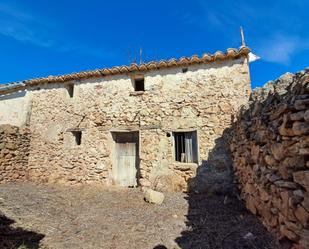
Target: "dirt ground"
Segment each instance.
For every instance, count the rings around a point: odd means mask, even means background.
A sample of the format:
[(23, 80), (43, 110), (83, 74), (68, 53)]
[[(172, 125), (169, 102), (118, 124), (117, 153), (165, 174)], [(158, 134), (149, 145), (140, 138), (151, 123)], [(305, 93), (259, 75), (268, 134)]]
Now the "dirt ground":
[(28, 183), (0, 184), (0, 248), (20, 249), (33, 248), (65, 249), (74, 248), (143, 249), (153, 248), (160, 249), (166, 248), (170, 249), (177, 248), (189, 249), (194, 248), (226, 249), (257, 248), (279, 248), (273, 238), (255, 217), (248, 213), (237, 199), (229, 199), (228, 204), (223, 204), (224, 196), (207, 196), (199, 194), (167, 193), (164, 203), (160, 205), (147, 204), (143, 199), (143, 192), (139, 189), (107, 188), (90, 186), (80, 187), (67, 187), (39, 185)]

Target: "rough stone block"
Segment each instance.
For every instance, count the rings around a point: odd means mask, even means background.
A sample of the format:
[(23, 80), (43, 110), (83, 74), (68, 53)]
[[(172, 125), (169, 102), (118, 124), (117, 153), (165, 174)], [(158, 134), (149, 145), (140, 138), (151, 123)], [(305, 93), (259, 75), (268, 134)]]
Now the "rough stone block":
[(309, 110), (306, 110), (305, 114), (304, 112), (304, 120), (307, 122), (309, 122)]
[(294, 104), (294, 108), (297, 110), (307, 110), (309, 107), (309, 99), (305, 99), (301, 100), (296, 100)]
[(307, 227), (309, 219), (309, 212), (308, 212), (300, 205), (298, 205), (294, 213), (296, 217), (301, 223), (304, 227)]
[(280, 232), (289, 239), (296, 242), (299, 240), (299, 236), (291, 230), (288, 229), (286, 225), (281, 225), (280, 228)]
[(271, 146), (271, 150), (272, 154), (276, 160), (280, 160), (284, 158), (285, 156), (285, 151), (283, 145), (280, 143), (276, 143)]
[(280, 180), (273, 183), (277, 186), (277, 187), (291, 189), (297, 189), (298, 185), (293, 182), (286, 181)]
[(164, 200), (164, 194), (160, 192), (152, 190), (153, 189), (147, 189), (144, 194), (145, 201), (150, 202), (148, 203), (158, 204), (162, 204)]
[(293, 173), (293, 177), (294, 181), (295, 182), (299, 184), (304, 187), (307, 191), (308, 193), (309, 191), (309, 170), (305, 171), (300, 171)]
[(305, 249), (308, 248), (309, 248), (309, 230), (306, 229), (300, 232), (302, 233), (300, 234), (301, 238), (299, 242), (299, 244), (305, 248)]
[(290, 119), (294, 121), (296, 121), (303, 120), (305, 115), (305, 111), (301, 111), (299, 112), (298, 112), (290, 114)]
[(293, 128), (292, 128), (295, 135), (302, 135), (309, 134), (309, 123), (304, 122), (300, 122), (298, 121), (293, 124)]

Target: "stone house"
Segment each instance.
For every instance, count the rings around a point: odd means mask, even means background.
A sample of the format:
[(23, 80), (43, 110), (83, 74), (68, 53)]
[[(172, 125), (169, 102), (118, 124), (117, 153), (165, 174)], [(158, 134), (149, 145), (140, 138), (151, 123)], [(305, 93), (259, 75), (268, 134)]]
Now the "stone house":
[(24, 168), (28, 180), (40, 182), (72, 184), (83, 183), (114, 184), (122, 186), (150, 186), (158, 189), (179, 190), (185, 189), (190, 178), (194, 177), (198, 168), (203, 166), (214, 147), (216, 140), (231, 123), (233, 115), (239, 107), (247, 102), (250, 91), (250, 80), (248, 62), (249, 49), (243, 46), (238, 49), (226, 49), (228, 51), (181, 58), (88, 71), (60, 76), (52, 76), (3, 85), (0, 88), (0, 124), (10, 124), (21, 128), (26, 127), (29, 131), (29, 140), (27, 164)]

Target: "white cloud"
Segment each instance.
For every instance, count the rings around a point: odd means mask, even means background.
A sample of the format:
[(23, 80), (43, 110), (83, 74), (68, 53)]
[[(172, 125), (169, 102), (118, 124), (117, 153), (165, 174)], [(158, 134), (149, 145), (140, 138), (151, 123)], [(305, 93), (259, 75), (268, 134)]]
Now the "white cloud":
[(53, 49), (53, 50), (61, 52), (72, 52), (94, 57), (101, 58), (114, 56), (113, 52), (108, 52), (101, 48), (94, 48), (74, 40), (65, 39), (66, 35), (61, 33), (59, 27), (61, 27), (61, 23), (57, 23), (53, 20), (52, 22), (43, 17), (33, 13), (31, 13), (23, 8), (6, 3), (0, 3), (0, 35), (6, 36), (23, 43), (26, 43), (45, 48)]
[(49, 27), (37, 21), (33, 16), (28, 13), (24, 11), (20, 11), (19, 9), (8, 4), (0, 3), (0, 34), (4, 36), (10, 37), (18, 41), (25, 43), (30, 43), (38, 46), (47, 47), (51, 46), (51, 41), (52, 40), (48, 39), (46, 31), (49, 30)]
[(261, 56), (263, 60), (276, 63), (288, 65), (292, 58), (295, 53), (303, 51), (309, 49), (308, 43), (308, 39), (301, 39), (300, 37), (284, 35), (280, 34), (281, 35), (277, 34), (267, 38), (257, 41), (256, 48), (256, 53)]
[(16, 22), (9, 22), (0, 19), (0, 34), (5, 36), (10, 37), (18, 41), (25, 43), (30, 43), (39, 46), (44, 47), (48, 47), (52, 46), (52, 41), (49, 39), (45, 38), (44, 39), (40, 33), (34, 30), (30, 29), (26, 26), (20, 23)]
[[(247, 45), (253, 49), (253, 52), (262, 57), (261, 59), (265, 61), (288, 65), (296, 54), (309, 49), (309, 37), (300, 31), (304, 28), (296, 24), (303, 23), (302, 15), (293, 16), (291, 20), (285, 17), (289, 10), (287, 7), (295, 6), (302, 10), (308, 3), (305, 4), (303, 0), (295, 0), (295, 2), (287, 4), (285, 7), (277, 7), (282, 3), (278, 0), (273, 6), (266, 6), (263, 4), (244, 1), (239, 2), (235, 1), (225, 1), (221, 4), (210, 4), (206, 1), (200, 0), (196, 0), (199, 4), (203, 14), (199, 18), (201, 27), (208, 29), (213, 28), (223, 36), (230, 41), (237, 41), (239, 34), (237, 30), (240, 26), (244, 25)], [(278, 14), (274, 15), (275, 10)], [(224, 4), (224, 8), (220, 7)]]

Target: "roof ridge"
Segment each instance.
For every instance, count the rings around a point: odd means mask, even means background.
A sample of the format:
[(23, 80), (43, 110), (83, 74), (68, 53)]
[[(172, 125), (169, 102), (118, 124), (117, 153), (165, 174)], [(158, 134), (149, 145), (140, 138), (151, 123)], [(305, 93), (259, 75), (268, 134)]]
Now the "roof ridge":
[(238, 49), (234, 48), (228, 48), (225, 52), (217, 51), (213, 54), (203, 53), (201, 57), (195, 54), (188, 57), (186, 56), (180, 57), (179, 59), (173, 58), (156, 61), (152, 61), (145, 63), (138, 64), (136, 63), (132, 63), (129, 65), (115, 66), (108, 68), (97, 69), (77, 72), (68, 74), (60, 75), (43, 77), (26, 80), (4, 84), (1, 86), (0, 84), (0, 94), (4, 94), (8, 92), (12, 92), (31, 86), (48, 83), (61, 83), (70, 81), (75, 80), (91, 78), (97, 78), (106, 76), (111, 75), (116, 75), (129, 73), (136, 72), (142, 72), (165, 68), (180, 66), (186, 66), (194, 64), (203, 63), (209, 63), (217, 61), (237, 58), (243, 56), (247, 56), (251, 50), (247, 46), (242, 46)]

